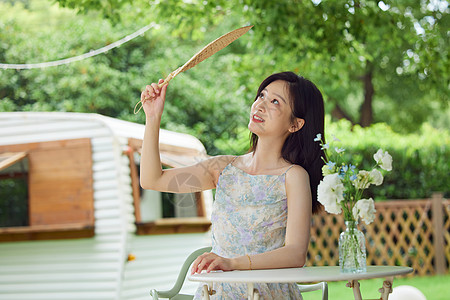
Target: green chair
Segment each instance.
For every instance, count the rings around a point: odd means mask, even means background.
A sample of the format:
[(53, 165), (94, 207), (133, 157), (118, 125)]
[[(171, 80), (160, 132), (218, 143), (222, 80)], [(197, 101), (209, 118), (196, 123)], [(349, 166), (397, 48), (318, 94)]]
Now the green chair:
[(186, 259), (182, 266), (177, 279), (174, 285), (170, 290), (164, 291), (158, 291), (153, 288), (150, 292), (151, 297), (152, 295), (152, 300), (156, 300), (160, 297), (165, 298), (172, 300), (192, 300), (194, 295), (179, 294), (183, 284), (185, 278), (190, 266), (194, 261), (197, 257), (206, 252), (210, 252), (212, 247), (205, 247), (197, 250), (190, 254)]
[[(187, 273), (191, 265), (196, 258), (203, 253), (211, 251), (211, 247), (205, 247), (197, 250), (191, 253), (186, 259), (182, 266), (177, 279), (174, 285), (170, 290), (164, 291), (158, 291), (154, 289), (151, 290), (150, 293), (152, 300), (157, 300), (161, 298), (167, 298), (171, 300), (193, 300), (193, 295), (178, 294), (180, 291)], [(321, 282), (316, 284), (304, 285), (298, 285), (301, 292), (306, 292), (318, 290), (322, 290), (322, 300), (328, 300), (328, 287), (326, 282)]]

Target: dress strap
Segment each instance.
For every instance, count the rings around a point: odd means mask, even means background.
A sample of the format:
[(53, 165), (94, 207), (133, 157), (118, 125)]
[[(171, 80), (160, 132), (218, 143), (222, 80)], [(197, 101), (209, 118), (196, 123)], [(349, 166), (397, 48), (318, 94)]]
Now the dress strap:
[(226, 168), (230, 166), (234, 166), (232, 164), (236, 159), (238, 156), (236, 156), (224, 167), (225, 168), (221, 170), (219, 175), (222, 175), (222, 173), (224, 170)]
[(292, 165), (287, 168), (287, 169), (281, 176), (285, 175), (295, 164), (292, 164)]

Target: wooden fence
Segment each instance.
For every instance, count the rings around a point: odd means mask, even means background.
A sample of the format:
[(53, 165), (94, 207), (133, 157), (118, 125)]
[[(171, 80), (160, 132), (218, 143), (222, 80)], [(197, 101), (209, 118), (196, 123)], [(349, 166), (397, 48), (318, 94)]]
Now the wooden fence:
[[(368, 225), (360, 221), (359, 228), (366, 236), (367, 260), (367, 265), (392, 265), (411, 266), (415, 271), (411, 275), (425, 275), (444, 274), (449, 271), (450, 253), (450, 200), (444, 199), (442, 194), (436, 192), (431, 199), (411, 200), (394, 200), (376, 203), (376, 217), (374, 222)], [(338, 243), (339, 235), (345, 228), (342, 214), (334, 215), (323, 212), (314, 216), (312, 221), (311, 240), (308, 254), (307, 266), (339, 265)]]

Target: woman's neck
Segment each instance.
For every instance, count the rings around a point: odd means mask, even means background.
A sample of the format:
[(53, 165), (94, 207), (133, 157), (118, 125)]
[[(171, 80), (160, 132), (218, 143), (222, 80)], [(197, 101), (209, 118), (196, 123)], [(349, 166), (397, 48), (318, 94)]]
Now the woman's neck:
[(282, 168), (286, 166), (286, 161), (282, 158), (281, 153), (283, 143), (272, 140), (266, 139), (259, 139), (258, 141), (257, 148), (252, 154), (247, 162), (246, 166), (250, 172), (254, 173), (258, 173), (263, 172), (268, 170), (272, 170)]

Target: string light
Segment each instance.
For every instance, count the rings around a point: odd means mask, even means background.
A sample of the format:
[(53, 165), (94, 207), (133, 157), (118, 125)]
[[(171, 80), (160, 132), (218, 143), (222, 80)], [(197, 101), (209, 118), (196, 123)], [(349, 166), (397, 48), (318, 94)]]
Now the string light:
[(104, 47), (89, 52), (84, 54), (64, 59), (54, 61), (38, 63), (20, 64), (6, 64), (0, 63), (0, 68), (7, 69), (14, 69), (18, 70), (25, 69), (44, 68), (68, 64), (73, 62), (83, 60), (95, 56), (99, 54), (104, 53), (125, 43), (144, 33), (150, 29), (157, 26), (158, 24), (152, 23), (121, 39)]

